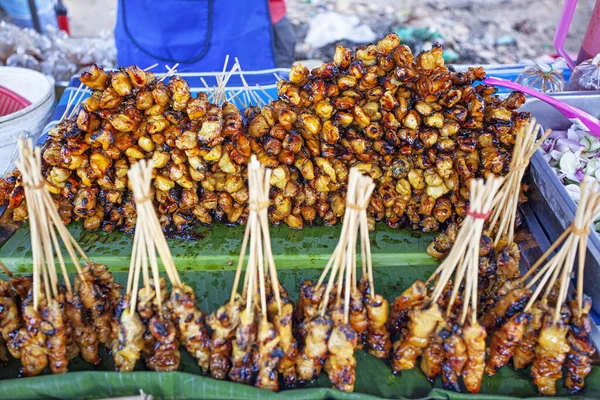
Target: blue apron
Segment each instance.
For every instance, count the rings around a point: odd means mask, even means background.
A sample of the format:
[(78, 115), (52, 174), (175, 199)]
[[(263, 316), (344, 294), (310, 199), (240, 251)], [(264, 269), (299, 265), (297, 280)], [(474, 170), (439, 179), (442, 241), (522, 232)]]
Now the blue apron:
[(268, 0), (119, 0), (115, 33), (118, 64), (122, 66), (137, 65), (143, 68), (158, 63), (155, 72), (166, 71), (165, 64), (172, 66), (176, 63), (180, 64), (177, 70), (181, 72), (213, 72), (222, 70), (226, 55), (230, 55), (230, 69), (233, 64), (234, 57), (238, 57), (243, 70), (255, 70), (275, 68), (272, 31)]

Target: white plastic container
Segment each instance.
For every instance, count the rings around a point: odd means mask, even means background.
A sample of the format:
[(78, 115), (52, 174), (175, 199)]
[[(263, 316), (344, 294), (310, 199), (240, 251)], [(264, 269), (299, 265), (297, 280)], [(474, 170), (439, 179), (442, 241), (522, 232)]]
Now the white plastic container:
[(31, 105), (14, 113), (0, 117), (0, 173), (5, 171), (10, 165), (15, 153), (17, 140), (21, 136), (30, 136), (35, 144), (54, 108), (54, 87), (47, 77), (37, 71), (14, 67), (0, 67), (0, 86), (6, 87), (30, 101)]

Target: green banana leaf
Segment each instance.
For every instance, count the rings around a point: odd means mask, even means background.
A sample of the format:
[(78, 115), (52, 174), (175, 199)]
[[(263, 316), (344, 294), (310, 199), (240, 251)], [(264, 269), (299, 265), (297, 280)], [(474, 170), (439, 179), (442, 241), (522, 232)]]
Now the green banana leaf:
[[(403, 372), (399, 376), (392, 375), (389, 363), (375, 358), (362, 351), (357, 351), (357, 376), (354, 393), (343, 393), (332, 389), (325, 373), (311, 384), (276, 394), (251, 387), (212, 379), (204, 375), (191, 357), (182, 348), (182, 361), (178, 372), (160, 373), (145, 371), (141, 362), (133, 373), (113, 373), (114, 367), (111, 356), (104, 351), (102, 364), (95, 368), (76, 358), (69, 365), (70, 373), (58, 376), (46, 375), (38, 377), (17, 379), (20, 366), (19, 360), (11, 360), (7, 366), (0, 369), (0, 399), (63, 398), (75, 398), (94, 399), (138, 394), (140, 389), (156, 398), (181, 399), (201, 398), (220, 399), (272, 398), (307, 399), (360, 399), (383, 398), (416, 399), (503, 399), (510, 397), (537, 398), (537, 391), (527, 371), (515, 371), (509, 367), (503, 368), (496, 377), (484, 379), (480, 395), (472, 395), (444, 391), (439, 380), (432, 385), (418, 369)], [(196, 290), (201, 309), (210, 312), (224, 303), (229, 297), (244, 228), (215, 225), (210, 227), (200, 227), (184, 237), (169, 238), (170, 247), (183, 280)], [(391, 301), (416, 279), (426, 280), (438, 265), (436, 261), (427, 256), (425, 250), (434, 235), (405, 230), (394, 230), (380, 224), (371, 235), (376, 290)], [(317, 279), (337, 243), (340, 227), (317, 227), (296, 231), (283, 226), (271, 228), (273, 247), (281, 281), (293, 299), (297, 298), (299, 283), (305, 279)], [(92, 261), (109, 265), (119, 283), (125, 284), (133, 237), (116, 232), (111, 234), (85, 231), (79, 223), (68, 227)], [(29, 231), (25, 225), (0, 248), (0, 259), (13, 272), (22, 274), (31, 271), (31, 256)], [(600, 371), (595, 366), (586, 381), (586, 388), (579, 398), (600, 398)], [(74, 266), (68, 264), (68, 271), (75, 272)], [(559, 395), (567, 396), (562, 388)]]

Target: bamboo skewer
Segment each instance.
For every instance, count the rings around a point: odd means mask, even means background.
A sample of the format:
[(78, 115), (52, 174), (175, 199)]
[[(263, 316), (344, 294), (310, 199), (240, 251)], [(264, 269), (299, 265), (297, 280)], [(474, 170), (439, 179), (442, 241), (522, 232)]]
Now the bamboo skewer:
[(519, 197), (521, 190), (521, 182), (526, 169), (530, 162), (531, 157), (552, 131), (548, 130), (536, 142), (537, 134), (541, 130), (541, 126), (537, 124), (535, 118), (532, 118), (526, 127), (522, 127), (517, 134), (510, 165), (510, 169), (498, 194), (499, 200), (492, 212), (492, 216), (488, 228), (492, 232), (497, 226), (497, 230), (493, 246), (497, 246), (500, 241), (503, 237), (507, 239), (509, 245), (513, 244), (515, 223)]

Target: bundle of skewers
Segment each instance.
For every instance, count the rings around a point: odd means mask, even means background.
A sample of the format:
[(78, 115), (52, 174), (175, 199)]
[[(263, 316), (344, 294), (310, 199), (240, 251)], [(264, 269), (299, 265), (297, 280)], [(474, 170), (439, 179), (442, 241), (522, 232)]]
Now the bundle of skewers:
[[(126, 293), (115, 314), (113, 323), (117, 338), (113, 346), (113, 355), (116, 367), (120, 371), (125, 372), (133, 370), (137, 361), (142, 357), (147, 368), (157, 371), (174, 371), (178, 369), (181, 355), (179, 349), (180, 344), (184, 345), (188, 352), (195, 358), (202, 369), (208, 371), (210, 354), (209, 338), (205, 321), (205, 315), (198, 307), (193, 289), (183, 283), (179, 275), (151, 201), (152, 191), (151, 187), (153, 170), (153, 162), (147, 163), (143, 160), (133, 165), (128, 174), (138, 212)], [(158, 261), (159, 258), (172, 288), (171, 294), (166, 291), (166, 279), (160, 276)], [(140, 275), (143, 281), (143, 287), (139, 289)]]
[[(590, 226), (600, 211), (600, 195), (595, 184), (586, 179), (582, 184), (582, 196), (573, 222), (549, 249), (525, 275), (506, 284), (504, 294), (484, 318), (490, 328), (496, 330), (492, 336), (490, 358), (486, 366), (486, 374), (493, 375), (512, 358), (514, 367), (520, 369), (532, 364), (531, 375), (540, 393), (546, 395), (556, 395), (556, 383), (562, 376), (563, 366), (568, 370), (564, 385), (571, 393), (583, 390), (585, 377), (591, 372), (591, 357), (595, 351), (590, 338), (589, 313), (592, 301), (583, 293), (583, 276)], [(577, 259), (577, 280), (576, 291), (569, 297), (570, 279)]]
[(491, 211), (502, 180), (492, 175), (486, 180), (471, 180), (469, 213), (457, 234), (456, 242), (445, 260), (425, 283), (417, 281), (395, 300), (391, 320), (391, 328), (400, 329), (400, 337), (394, 344), (392, 367), (395, 373), (416, 367), (418, 356), (422, 356), (420, 366), (428, 379), (434, 380), (441, 374), (445, 389), (460, 391), (458, 379), (462, 376), (464, 384), (469, 392), (476, 393), (480, 390), (485, 365), (486, 331), (479, 323), (477, 312), (479, 300), (477, 290), (478, 283), (480, 242), (484, 224)]
[[(351, 169), (349, 176), (346, 210), (339, 241), (332, 256), (323, 271), (316, 285), (309, 281), (303, 281), (300, 290), (300, 298), (297, 305), (295, 315), (300, 352), (297, 365), (298, 377), (300, 381), (310, 381), (316, 379), (324, 368), (335, 388), (349, 392), (354, 390), (356, 360), (354, 356), (355, 350), (366, 346), (368, 352), (379, 358), (387, 359), (391, 348), (391, 340), (386, 327), (389, 307), (387, 301), (375, 292), (366, 210), (375, 185), (370, 177), (362, 176), (357, 169)], [(362, 262), (362, 276), (359, 281), (357, 275), (357, 260), (356, 247), (360, 239)]]
[[(0, 264), (11, 281), (0, 281), (0, 331), (2, 339), (13, 357), (22, 360), (21, 376), (38, 376), (48, 365), (52, 373), (64, 373), (68, 371), (69, 361), (79, 355), (88, 363), (95, 365), (101, 362), (98, 352), (99, 342), (109, 346), (112, 340), (110, 320), (114, 307), (120, 298), (119, 286), (106, 266), (92, 263), (62, 223), (54, 202), (45, 187), (45, 181), (41, 173), (41, 157), (39, 148), (33, 149), (30, 141), (20, 140), (19, 145), (20, 160), (16, 163), (22, 174), (29, 212), (32, 217), (30, 221), (30, 231), (33, 262), (33, 276), (15, 277), (4, 265)], [(74, 286), (71, 282), (63, 255), (63, 248), (67, 251), (71, 262), (75, 267), (77, 272)], [(59, 283), (56, 260), (63, 278), (63, 284)], [(85, 260), (85, 268), (81, 267), (79, 258)]]

